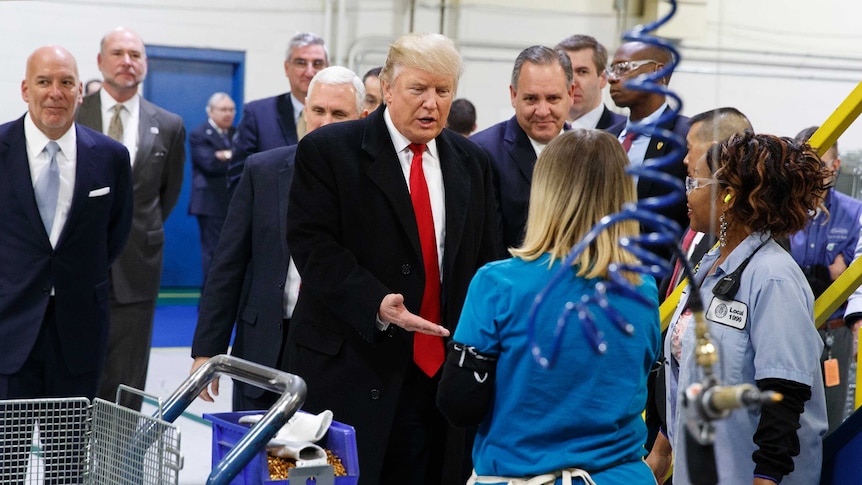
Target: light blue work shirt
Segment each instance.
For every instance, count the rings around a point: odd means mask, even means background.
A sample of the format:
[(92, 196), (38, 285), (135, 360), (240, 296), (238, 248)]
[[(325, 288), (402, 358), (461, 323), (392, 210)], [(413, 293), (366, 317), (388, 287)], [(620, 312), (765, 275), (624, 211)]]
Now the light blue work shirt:
[[(791, 256), (773, 240), (765, 244), (752, 258), (740, 278), (740, 286), (733, 300), (723, 301), (713, 295), (712, 290), (719, 279), (735, 270), (769, 234), (755, 233), (746, 238), (711, 275), (707, 274), (720, 255), (716, 247), (703, 257), (696, 277), (709, 327), (709, 335), (719, 354), (719, 361), (713, 370), (721, 385), (756, 384), (756, 380), (771, 378), (785, 379), (810, 386), (812, 395), (800, 417), (801, 427), (798, 431), (801, 453), (793, 459), (795, 470), (781, 480), (782, 485), (809, 485), (819, 483), (822, 457), (822, 439), (827, 429), (824, 388), (819, 366), (823, 345), (813, 323), (813, 295), (803, 274)], [(667, 394), (668, 436), (674, 452), (674, 485), (690, 484), (686, 460), (685, 437), (686, 410), (681, 407), (683, 392), (689, 385), (703, 381), (703, 371), (695, 362), (695, 325), (690, 323), (681, 337), (681, 363), (671, 357), (670, 338), (665, 339)], [(752, 483), (755, 465), (751, 455), (758, 449), (753, 440), (760, 418), (760, 410), (735, 409), (727, 418), (715, 421), (715, 455), (720, 484)], [(670, 335), (688, 301), (688, 287), (681, 297), (668, 331)]]

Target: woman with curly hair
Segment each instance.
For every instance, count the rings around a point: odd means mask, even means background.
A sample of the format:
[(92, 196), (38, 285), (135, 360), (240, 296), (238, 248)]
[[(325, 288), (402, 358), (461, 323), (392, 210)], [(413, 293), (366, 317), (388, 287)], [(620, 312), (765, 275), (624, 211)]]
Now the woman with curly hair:
[[(822, 457), (821, 440), (827, 429), (824, 389), (818, 362), (823, 346), (813, 323), (813, 295), (803, 273), (787, 251), (774, 241), (803, 229), (813, 211), (822, 205), (822, 195), (828, 174), (817, 155), (806, 146), (787, 138), (746, 133), (714, 146), (704, 157), (688, 165), (687, 194), (691, 229), (716, 235), (720, 241), (699, 263), (693, 285), (702, 299), (709, 337), (717, 347), (719, 359), (713, 370), (721, 385), (748, 384), (783, 395), (782, 401), (754, 409), (739, 409), (714, 422), (716, 467), (720, 484), (819, 484)], [(673, 484), (690, 484), (702, 471), (686, 459), (686, 419), (682, 397), (688, 387), (704, 380), (704, 372), (695, 359), (695, 323), (688, 305), (688, 288), (681, 298), (665, 339), (668, 435), (660, 435), (651, 453), (675, 453)]]

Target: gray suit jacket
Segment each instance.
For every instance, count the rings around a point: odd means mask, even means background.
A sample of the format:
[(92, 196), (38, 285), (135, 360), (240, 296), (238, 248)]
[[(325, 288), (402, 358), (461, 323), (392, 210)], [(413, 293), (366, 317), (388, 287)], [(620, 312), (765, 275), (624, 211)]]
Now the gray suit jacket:
[[(163, 224), (177, 203), (182, 185), (185, 156), (185, 129), (181, 118), (141, 98), (138, 146), (132, 169), (134, 188), (134, 209), (132, 230), (126, 247), (111, 267), (111, 278), (114, 295), (119, 303), (128, 303), (155, 300), (158, 294), (162, 267), (164, 236)], [(76, 122), (102, 132), (101, 100), (98, 93), (86, 96), (76, 115)]]

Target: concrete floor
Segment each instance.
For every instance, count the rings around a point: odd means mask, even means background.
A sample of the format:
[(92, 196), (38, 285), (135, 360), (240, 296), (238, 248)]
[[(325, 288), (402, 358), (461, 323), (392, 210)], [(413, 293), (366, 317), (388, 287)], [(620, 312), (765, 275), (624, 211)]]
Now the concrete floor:
[[(211, 458), (212, 434), (208, 421), (202, 423), (200, 419), (203, 413), (218, 413), (231, 411), (232, 380), (223, 377), (220, 381), (220, 393), (213, 404), (197, 399), (191, 404), (184, 414), (173, 423), (180, 429), (180, 449), (184, 459), (184, 466), (179, 475), (179, 485), (204, 485), (212, 469)], [(192, 361), (189, 347), (165, 348), (152, 348), (147, 382), (145, 392), (164, 399), (170, 396), (188, 377)], [(155, 413), (155, 406), (146, 403), (143, 412)]]

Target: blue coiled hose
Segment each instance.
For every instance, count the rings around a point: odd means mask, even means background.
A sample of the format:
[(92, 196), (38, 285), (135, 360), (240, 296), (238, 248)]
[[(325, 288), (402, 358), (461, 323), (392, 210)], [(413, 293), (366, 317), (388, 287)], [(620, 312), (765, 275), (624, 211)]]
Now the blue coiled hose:
[[(634, 326), (608, 303), (607, 294), (616, 293), (637, 299), (648, 305), (656, 303), (646, 300), (622, 274), (625, 270), (659, 278), (671, 270), (667, 261), (653, 253), (649, 248), (670, 247), (679, 257), (683, 257), (678, 244), (682, 230), (676, 222), (657, 213), (658, 209), (677, 203), (685, 197), (685, 188), (680, 180), (657, 169), (678, 162), (686, 141), (669, 130), (657, 126), (676, 117), (682, 108), (682, 102), (678, 95), (656, 81), (672, 73), (679, 61), (679, 52), (670, 42), (648, 34), (669, 21), (676, 12), (676, 0), (670, 0), (671, 8), (667, 15), (652, 23), (637, 26), (622, 36), (625, 41), (634, 41), (660, 46), (672, 52), (673, 61), (656, 72), (645, 74), (624, 82), (626, 89), (660, 93), (668, 99), (669, 108), (653, 123), (631, 125), (630, 130), (670, 143), (671, 150), (667, 155), (645, 161), (641, 167), (630, 167), (626, 170), (631, 175), (650, 180), (671, 189), (667, 194), (641, 199), (635, 204), (627, 204), (620, 212), (603, 217), (570, 252), (559, 269), (541, 292), (537, 294), (529, 313), (528, 334), (532, 354), (537, 363), (546, 368), (555, 362), (563, 340), (562, 335), (568, 323), (576, 317), (581, 324), (582, 333), (597, 353), (604, 353), (608, 349), (602, 332), (596, 324), (595, 311), (601, 311), (612, 322), (617, 330), (627, 334), (634, 333)], [(572, 263), (596, 238), (603, 230), (623, 220), (637, 220), (643, 229), (642, 234), (624, 238), (618, 241), (620, 245), (639, 259), (639, 265), (613, 263), (608, 267), (609, 277), (607, 281), (597, 283), (592, 293), (583, 295), (578, 301), (568, 302), (557, 317), (550, 349), (543, 349), (535, 339), (537, 314), (546, 296), (572, 269)]]

